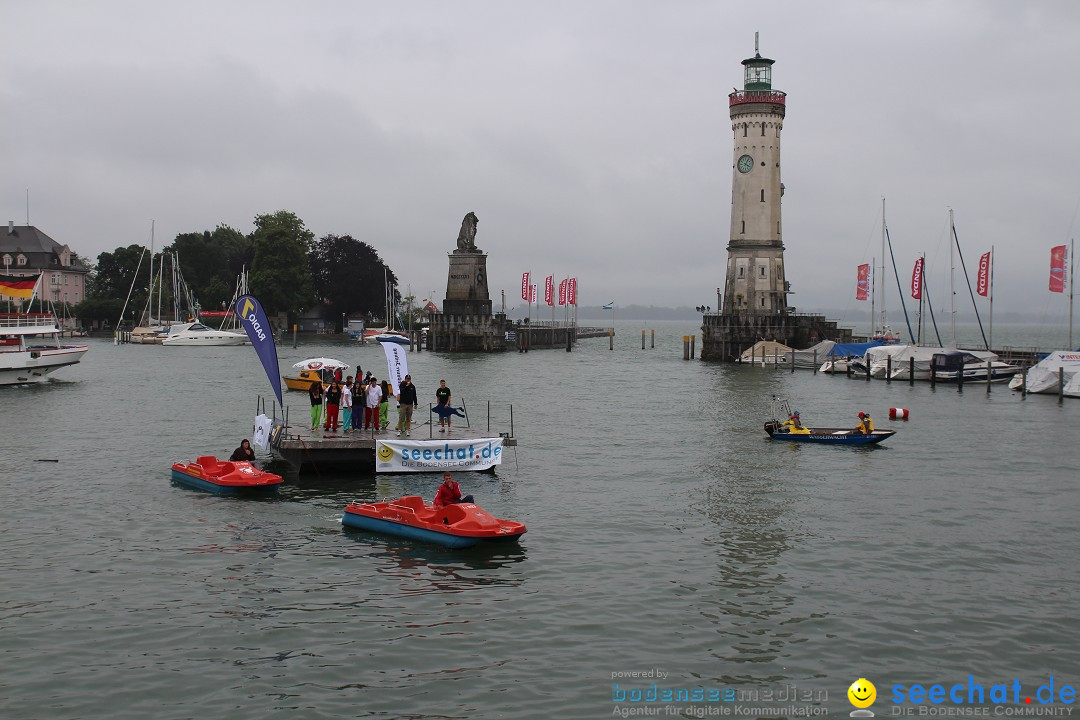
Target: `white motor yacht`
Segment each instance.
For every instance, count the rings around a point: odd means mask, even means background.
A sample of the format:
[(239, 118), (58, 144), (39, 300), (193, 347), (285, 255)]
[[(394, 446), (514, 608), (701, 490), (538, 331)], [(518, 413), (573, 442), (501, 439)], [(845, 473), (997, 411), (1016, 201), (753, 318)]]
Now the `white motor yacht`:
[(184, 323), (172, 325), (167, 336), (161, 344), (167, 347), (206, 346), (229, 346), (246, 344), (248, 340), (246, 334), (223, 330), (216, 330), (196, 321), (195, 323)]

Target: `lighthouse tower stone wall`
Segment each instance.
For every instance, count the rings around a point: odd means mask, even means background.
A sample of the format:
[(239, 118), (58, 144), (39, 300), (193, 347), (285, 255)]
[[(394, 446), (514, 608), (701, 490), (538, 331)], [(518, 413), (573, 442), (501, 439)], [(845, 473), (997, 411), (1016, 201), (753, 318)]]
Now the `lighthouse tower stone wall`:
[(744, 68), (744, 87), (729, 94), (729, 112), (733, 137), (731, 217), (722, 303), (716, 312), (703, 316), (702, 360), (733, 360), (758, 340), (772, 339), (794, 347), (803, 347), (822, 339), (850, 340), (850, 331), (837, 328), (835, 323), (815, 315), (795, 315), (787, 300), (791, 290), (785, 270), (781, 209), (784, 186), (781, 180), (781, 139), (787, 104), (787, 94), (772, 88), (772, 67), (775, 61), (755, 52), (755, 56), (742, 61)]

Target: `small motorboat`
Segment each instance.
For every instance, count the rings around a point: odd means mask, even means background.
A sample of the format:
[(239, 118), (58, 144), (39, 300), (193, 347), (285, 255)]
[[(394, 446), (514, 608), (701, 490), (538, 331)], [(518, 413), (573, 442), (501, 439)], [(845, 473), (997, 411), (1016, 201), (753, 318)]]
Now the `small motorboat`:
[(288, 390), (308, 391), (314, 381), (321, 382), (324, 388), (329, 386), (337, 370), (341, 370), (343, 378), (350, 368), (349, 364), (330, 358), (321, 357), (308, 359), (292, 365), (298, 372), (292, 376), (282, 376)]
[(395, 501), (366, 504), (351, 503), (346, 507), (341, 523), (347, 527), (430, 542), (453, 548), (467, 548), (482, 542), (496, 542), (517, 541), (526, 531), (525, 525), (519, 522), (496, 518), (473, 503), (459, 503), (436, 509), (428, 505), (418, 496), (405, 496)]
[[(793, 442), (856, 445), (876, 444), (896, 434), (894, 430), (885, 430), (875, 429), (868, 434), (849, 428), (815, 427), (792, 425), (799, 417), (799, 411), (792, 411), (787, 400), (774, 395), (772, 398), (771, 419), (764, 423), (764, 429), (771, 439)], [(779, 420), (780, 417), (791, 418), (792, 422)]]
[(176, 482), (192, 488), (220, 494), (235, 494), (243, 492), (275, 492), (283, 480), (281, 476), (258, 469), (246, 461), (219, 461), (215, 456), (201, 456), (193, 463), (176, 463), (172, 465), (172, 480)]
[(894, 430), (875, 430), (868, 435), (851, 429), (841, 428), (806, 427), (804, 432), (789, 431), (782, 423), (775, 421), (765, 422), (764, 429), (773, 440), (784, 440), (794, 442), (844, 444), (857, 445), (876, 444), (896, 434)]

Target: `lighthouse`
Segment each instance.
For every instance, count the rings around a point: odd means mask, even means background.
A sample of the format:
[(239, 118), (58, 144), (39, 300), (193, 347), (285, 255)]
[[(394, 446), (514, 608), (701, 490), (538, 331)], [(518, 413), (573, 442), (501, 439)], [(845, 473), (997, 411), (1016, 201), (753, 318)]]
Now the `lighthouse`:
[(782, 315), (787, 313), (782, 233), (781, 203), (784, 187), (781, 181), (781, 137), (786, 108), (786, 94), (772, 88), (773, 60), (760, 56), (755, 35), (755, 56), (741, 61), (744, 68), (743, 89), (729, 93), (729, 111), (733, 136), (732, 201), (727, 267), (722, 312), (726, 314), (755, 315)]
[(723, 295), (716, 312), (704, 314), (702, 321), (702, 360), (739, 361), (740, 355), (760, 340), (774, 340), (794, 348), (804, 348), (821, 340), (851, 342), (851, 331), (820, 315), (794, 312), (786, 303), (791, 287), (785, 271), (781, 201), (784, 191), (781, 175), (781, 137), (786, 111), (786, 93), (774, 89), (772, 82), (773, 59), (761, 57), (755, 33), (755, 56), (743, 60), (743, 88), (728, 94), (733, 143), (732, 166), (732, 202)]

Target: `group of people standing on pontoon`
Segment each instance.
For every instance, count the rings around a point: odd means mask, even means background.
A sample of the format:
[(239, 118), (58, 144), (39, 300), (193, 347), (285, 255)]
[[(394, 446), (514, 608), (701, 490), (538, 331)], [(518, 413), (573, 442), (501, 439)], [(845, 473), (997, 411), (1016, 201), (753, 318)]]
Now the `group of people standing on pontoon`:
[[(402, 435), (411, 435), (413, 413), (418, 404), (417, 392), (410, 375), (406, 375), (395, 394), (388, 380), (378, 381), (369, 370), (363, 380), (357, 379), (354, 384), (352, 375), (341, 381), (339, 369), (334, 378), (325, 389), (320, 381), (312, 381), (309, 390), (311, 409), (311, 430), (318, 430), (321, 419), (324, 431), (338, 431), (340, 414), (342, 432), (370, 431), (374, 433), (385, 432), (389, 427), (389, 399), (394, 397), (398, 406), (398, 418), (395, 430)], [(451, 405), (452, 394), (443, 378), (436, 392), (437, 405), (433, 410), (440, 415), (440, 433), (450, 429), (452, 415), (464, 415)]]

